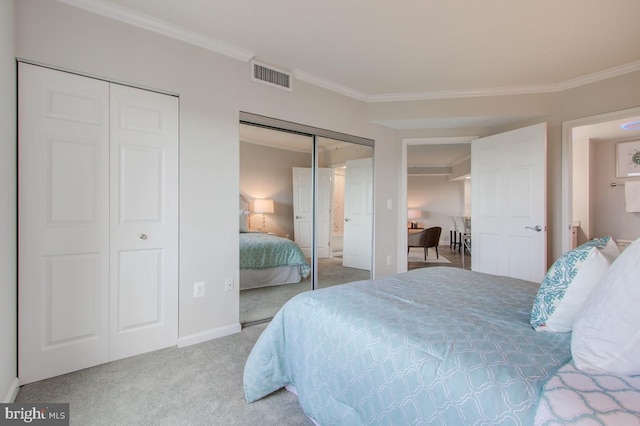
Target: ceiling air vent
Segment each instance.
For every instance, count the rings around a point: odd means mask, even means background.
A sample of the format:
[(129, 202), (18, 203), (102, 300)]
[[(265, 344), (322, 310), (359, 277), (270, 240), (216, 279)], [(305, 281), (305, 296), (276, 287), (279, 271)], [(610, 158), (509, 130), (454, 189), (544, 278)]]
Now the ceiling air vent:
[(292, 76), (291, 74), (267, 65), (252, 61), (252, 80), (264, 83), (276, 87), (292, 91)]

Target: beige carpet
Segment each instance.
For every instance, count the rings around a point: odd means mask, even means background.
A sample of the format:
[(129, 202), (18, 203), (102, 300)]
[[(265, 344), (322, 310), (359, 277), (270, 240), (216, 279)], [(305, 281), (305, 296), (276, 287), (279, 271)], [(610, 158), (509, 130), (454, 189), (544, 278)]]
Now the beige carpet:
[[(20, 387), (15, 403), (70, 403), (70, 426), (150, 426), (179, 426), (313, 425), (301, 409), (296, 396), (282, 389), (250, 405), (245, 402), (242, 382), (244, 366), (250, 351), (265, 325), (244, 328), (240, 333), (182, 348), (173, 347), (108, 363)], [(33, 425), (44, 422), (33, 421)]]
[(435, 249), (431, 248), (428, 250), (428, 254), (426, 262), (424, 256), (424, 249), (412, 247), (409, 252), (408, 257), (408, 262), (436, 263), (441, 263), (446, 264), (452, 262), (440, 253), (437, 259)]

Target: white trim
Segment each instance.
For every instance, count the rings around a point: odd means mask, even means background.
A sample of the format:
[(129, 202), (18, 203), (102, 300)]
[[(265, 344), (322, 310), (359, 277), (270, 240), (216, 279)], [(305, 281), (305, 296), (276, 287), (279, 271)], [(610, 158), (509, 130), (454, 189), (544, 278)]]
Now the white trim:
[(364, 102), (370, 102), (371, 95), (359, 91), (321, 77), (300, 69), (294, 69), (294, 76), (300, 80), (308, 83), (352, 98)]
[(457, 166), (457, 165), (461, 164), (466, 161), (470, 161), (471, 159), (471, 155), (470, 155), (463, 157), (458, 160), (451, 163), (451, 166)]
[[(295, 69), (293, 75), (298, 79), (319, 87), (345, 95), (354, 99), (369, 103), (411, 101), (516, 95), (550, 93), (555, 93), (604, 80), (640, 70), (640, 60), (557, 83), (536, 85), (458, 90), (432, 91), (423, 92), (368, 94), (329, 80), (300, 69)], [(192, 30), (103, 0), (57, 0), (63, 3), (94, 13), (195, 45), (238, 60), (247, 62), (257, 55), (251, 51)]]
[(575, 78), (558, 83), (542, 85), (535, 85), (464, 90), (456, 90), (429, 92), (405, 93), (370, 95), (366, 95), (366, 101), (371, 103), (378, 102), (391, 102), (424, 100), (447, 99), (516, 95), (533, 94), (555, 93), (604, 80), (640, 70), (640, 61), (635, 61), (630, 63)]
[(177, 347), (180, 348), (202, 343), (206, 341), (223, 337), (241, 332), (241, 327), (240, 323), (236, 323), (230, 325), (213, 329), (179, 338), (177, 342)]
[(59, 71), (71, 74), (85, 77), (106, 82), (143, 90), (180, 98), (177, 92), (169, 91), (162, 89), (130, 83), (125, 81), (117, 80), (94, 74), (82, 72), (79, 72), (75, 70), (63, 67), (55, 66), (48, 64), (19, 57), (15, 59), (19, 62), (32, 65)]
[(406, 140), (408, 145), (433, 145), (456, 144), (470, 144), (473, 140), (478, 138), (478, 136), (459, 136), (455, 137), (432, 137), (410, 138), (406, 138), (402, 140)]
[(561, 236), (561, 249), (563, 253), (571, 249), (572, 241), (572, 236), (571, 227), (573, 222), (572, 213), (573, 182), (572, 179), (572, 133), (574, 128), (582, 126), (595, 124), (622, 119), (628, 117), (640, 115), (640, 107), (637, 107), (566, 121), (562, 123), (562, 213)]
[(12, 403), (14, 402), (19, 390), (19, 379), (15, 377), (10, 386), (4, 399), (3, 403)]
[(97, 14), (141, 28), (209, 50), (241, 61), (248, 61), (255, 56), (255, 52), (227, 43), (203, 34), (133, 10), (125, 7), (121, 6), (102, 0), (57, 0), (63, 3)]
[(413, 144), (407, 139), (402, 139), (401, 167), (400, 186), (398, 213), (398, 237), (397, 264), (396, 273), (408, 272), (408, 256), (407, 249), (408, 239), (407, 235), (408, 231), (404, 231), (407, 226), (408, 211), (407, 202), (408, 176), (407, 164), (407, 146)]

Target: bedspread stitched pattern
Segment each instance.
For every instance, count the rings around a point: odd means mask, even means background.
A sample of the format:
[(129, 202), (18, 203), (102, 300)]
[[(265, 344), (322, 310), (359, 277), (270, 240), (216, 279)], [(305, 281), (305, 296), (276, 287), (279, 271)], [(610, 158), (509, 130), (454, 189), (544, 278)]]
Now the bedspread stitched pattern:
[(561, 368), (545, 385), (539, 408), (534, 423), (541, 426), (561, 425), (574, 426), (580, 425), (635, 426), (640, 425), (640, 376), (620, 376), (604, 373), (584, 373), (576, 368), (572, 360)]
[(240, 269), (258, 269), (282, 266), (299, 266), (301, 278), (306, 278), (310, 272), (310, 267), (300, 247), (294, 242), (289, 239), (263, 233), (253, 232), (248, 233), (240, 233)]
[(523, 281), (471, 272), (455, 268), (435, 267), (301, 294), (290, 300), (277, 314), (258, 340), (245, 365), (244, 377), (245, 395), (248, 402), (254, 401), (288, 384), (296, 386), (300, 404), (307, 415), (322, 425), (388, 424), (471, 425), (477, 424), (532, 425), (543, 384), (570, 358), (570, 334), (537, 333), (529, 325), (530, 308), (539, 285)]

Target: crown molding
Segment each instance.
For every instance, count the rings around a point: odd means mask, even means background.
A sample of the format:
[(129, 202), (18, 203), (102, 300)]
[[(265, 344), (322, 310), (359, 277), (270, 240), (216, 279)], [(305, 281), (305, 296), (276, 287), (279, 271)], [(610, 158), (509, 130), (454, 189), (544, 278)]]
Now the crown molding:
[(471, 155), (467, 155), (451, 163), (451, 166), (456, 166), (465, 162), (471, 160)]
[(597, 82), (611, 78), (638, 71), (640, 70), (640, 61), (636, 61), (630, 63), (593, 73), (563, 82), (558, 84), (557, 91), (562, 91)]
[[(408, 93), (368, 94), (329, 80), (300, 69), (295, 69), (293, 73), (295, 78), (308, 83), (343, 95), (363, 102), (372, 103), (414, 101), (445, 99), (535, 94), (555, 93), (612, 78), (640, 70), (640, 61), (637, 61), (561, 82), (552, 84), (461, 90), (433, 91)], [(200, 33), (103, 0), (58, 0), (59, 2), (173, 38), (180, 40), (235, 59), (246, 62), (255, 57), (256, 53)]]
[(358, 100), (365, 102), (369, 102), (370, 95), (364, 93), (351, 88), (347, 86), (336, 83), (332, 81), (313, 74), (300, 69), (295, 69), (293, 73), (295, 78), (308, 83), (352, 98)]
[(470, 90), (458, 90), (427, 92), (368, 95), (365, 100), (370, 103), (383, 102), (414, 101), (426, 100), (482, 97), (515, 95), (536, 94), (555, 93), (590, 84), (640, 70), (640, 60), (626, 64), (554, 84), (520, 86), (497, 88), (476, 89)]
[(60, 2), (75, 7), (141, 28), (161, 34), (190, 44), (195, 45), (220, 54), (242, 61), (249, 61), (255, 56), (254, 52), (216, 39), (203, 34), (147, 15), (103, 0), (57, 0)]

